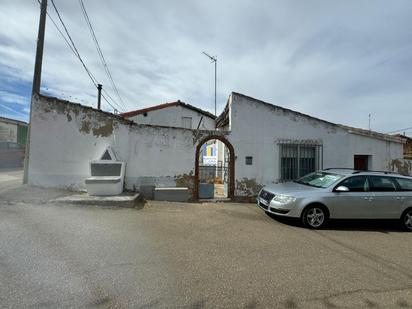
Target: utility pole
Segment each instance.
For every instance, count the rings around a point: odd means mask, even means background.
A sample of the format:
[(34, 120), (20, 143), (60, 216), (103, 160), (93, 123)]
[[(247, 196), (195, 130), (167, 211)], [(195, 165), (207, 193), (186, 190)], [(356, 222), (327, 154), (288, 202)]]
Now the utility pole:
[(41, 77), (42, 65), (43, 54), (45, 31), (46, 20), (47, 8), (47, 0), (41, 0), (41, 8), (39, 24), (38, 34), (35, 63), (33, 82), (32, 91), (32, 95), (30, 107), (30, 112), (29, 127), (25, 151), (24, 168), (23, 182), (25, 185), (28, 181), (29, 158), (30, 152), (30, 139), (31, 135), (32, 115), (32, 108), (33, 94), (40, 94)]
[(98, 92), (98, 98), (97, 109), (100, 110), (101, 108), (101, 96), (102, 86), (101, 84), (97, 84), (98, 88), (97, 86)]
[(212, 61), (210, 62), (214, 62), (215, 76), (215, 91), (214, 95), (215, 111), (215, 116), (217, 116), (216, 96), (217, 82), (217, 57), (215, 56), (211, 56), (205, 52), (201, 52), (205, 55)]
[(41, 0), (41, 9), (39, 25), (38, 34), (37, 46), (36, 53), (34, 73), (33, 81), (32, 94), (38, 93), (40, 92), (41, 76), (42, 67), (43, 51), (44, 46), (45, 28), (46, 21), (47, 5), (47, 0)]

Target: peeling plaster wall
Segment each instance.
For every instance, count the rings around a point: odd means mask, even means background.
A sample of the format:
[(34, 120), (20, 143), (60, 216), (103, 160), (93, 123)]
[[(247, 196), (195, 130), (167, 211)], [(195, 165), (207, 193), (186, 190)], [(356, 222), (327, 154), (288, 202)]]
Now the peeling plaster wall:
[(125, 184), (128, 189), (137, 188), (141, 185), (171, 186), (182, 185), (189, 186), (194, 172), (195, 157), (194, 153), (196, 134), (193, 130), (144, 125), (138, 125), (110, 114), (69, 102), (43, 96), (35, 95), (33, 102), (33, 107), (29, 167), (28, 179), (30, 184), (48, 187), (70, 188), (75, 190), (84, 189), (84, 179), (90, 176), (89, 162), (100, 158), (107, 146), (112, 146), (119, 159), (126, 162), (126, 175)]
[[(332, 124), (311, 118), (268, 105), (233, 92), (231, 96), (230, 121), (231, 132), (230, 141), (234, 147), (237, 159), (235, 163), (236, 195), (256, 194), (260, 186), (278, 182), (280, 177), (279, 148), (279, 140), (303, 141), (323, 144), (323, 167), (344, 167), (353, 168), (355, 154), (362, 155), (372, 155), (371, 169), (378, 170), (385, 170), (392, 159), (402, 157), (403, 147), (401, 143), (391, 142), (369, 137), (352, 134), (347, 131)], [(245, 156), (253, 156), (253, 165), (245, 165)]]
[[(208, 130), (197, 131), (188, 129), (136, 124), (117, 116), (80, 105), (43, 96), (34, 96), (33, 101), (33, 109), (28, 180), (30, 184), (51, 187), (71, 188), (76, 190), (84, 188), (84, 179), (90, 176), (89, 162), (99, 158), (107, 146), (112, 146), (120, 160), (126, 161), (126, 175), (125, 184), (128, 189), (138, 189), (141, 185), (168, 186), (186, 186), (193, 192), (196, 144), (202, 139), (211, 135), (222, 135), (233, 145), (235, 152), (235, 195), (240, 196), (255, 195), (263, 185), (279, 181), (279, 140), (322, 142), (323, 146), (323, 167), (353, 167), (353, 154), (372, 155), (371, 168), (378, 170), (391, 169), (400, 171), (411, 170), (411, 166), (398, 160), (403, 154), (403, 144), (353, 134), (334, 125), (263, 104), (243, 96), (232, 93), (230, 99), (230, 108), (229, 115), (231, 132)], [(253, 165), (245, 165), (245, 156), (253, 156)]]
[(393, 159), (388, 162), (387, 170), (388, 168), (388, 170), (396, 172), (402, 175), (408, 176), (412, 176), (412, 160), (408, 159), (399, 158), (397, 159)]
[(196, 129), (202, 116), (203, 116), (203, 119), (199, 129), (204, 130), (215, 130), (215, 120), (209, 117), (205, 116), (200, 113), (193, 110), (179, 105), (180, 106), (172, 106), (160, 109), (147, 112), (147, 117), (142, 114), (128, 118), (139, 124), (145, 124), (166, 126), (173, 127), (183, 127), (182, 117), (192, 117), (192, 129)]

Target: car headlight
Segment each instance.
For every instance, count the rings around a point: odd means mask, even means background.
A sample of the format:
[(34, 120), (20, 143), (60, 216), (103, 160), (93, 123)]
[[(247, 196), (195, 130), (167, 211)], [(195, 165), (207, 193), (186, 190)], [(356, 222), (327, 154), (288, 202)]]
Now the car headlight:
[(274, 197), (273, 200), (274, 201), (284, 204), (292, 203), (296, 201), (296, 198), (292, 196), (280, 194)]

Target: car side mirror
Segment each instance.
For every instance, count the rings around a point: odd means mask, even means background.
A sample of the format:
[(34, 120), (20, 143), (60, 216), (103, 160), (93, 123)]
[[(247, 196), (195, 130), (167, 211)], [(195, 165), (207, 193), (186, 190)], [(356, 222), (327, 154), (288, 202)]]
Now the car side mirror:
[(333, 191), (338, 192), (349, 192), (349, 188), (345, 186), (340, 186), (338, 187)]

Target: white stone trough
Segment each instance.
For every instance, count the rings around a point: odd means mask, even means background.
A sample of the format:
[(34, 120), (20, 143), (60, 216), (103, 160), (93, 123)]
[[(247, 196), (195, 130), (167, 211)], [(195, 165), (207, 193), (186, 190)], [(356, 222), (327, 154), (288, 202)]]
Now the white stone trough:
[(100, 160), (95, 160), (90, 162), (90, 171), (91, 177), (87, 178), (85, 181), (86, 188), (89, 195), (94, 196), (107, 196), (118, 195), (122, 193), (124, 185), (125, 166), (125, 162), (120, 161), (116, 161), (114, 153), (109, 147), (102, 156)]

